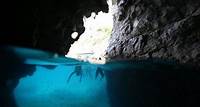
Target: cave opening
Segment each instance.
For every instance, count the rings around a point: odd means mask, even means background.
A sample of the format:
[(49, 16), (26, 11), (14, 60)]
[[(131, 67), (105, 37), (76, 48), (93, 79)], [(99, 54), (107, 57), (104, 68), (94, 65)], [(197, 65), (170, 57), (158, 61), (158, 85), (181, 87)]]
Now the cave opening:
[[(17, 14), (17, 23), (16, 28), (9, 29), (17, 32), (17, 35), (23, 36), (16, 36), (10, 41), (4, 43), (34, 47), (52, 52), (52, 53), (35, 50), (28, 50), (23, 48), (20, 52), (19, 48), (9, 49), (0, 48), (0, 70), (2, 71), (0, 74), (0, 107), (39, 107), (41, 106), (56, 107), (127, 107), (156, 106), (161, 107), (165, 106), (174, 107), (195, 107), (200, 104), (198, 100), (200, 87), (199, 86), (199, 52), (200, 47), (199, 36), (200, 2), (192, 0), (184, 1), (178, 0), (174, 1), (164, 0), (111, 0), (117, 2), (117, 9), (113, 19), (113, 29), (107, 30), (98, 29), (94, 26), (90, 26), (90, 28), (95, 28), (100, 34), (92, 32), (86, 36), (80, 36), (86, 39), (81, 42), (86, 43), (92, 47), (85, 46), (86, 44), (79, 43), (82, 39), (80, 38), (71, 48), (67, 58), (62, 55), (67, 53), (71, 44), (78, 39), (83, 30), (82, 15), (89, 16), (88, 13), (102, 11), (107, 12), (107, 7), (106, 0), (89, 0), (89, 2), (78, 0), (72, 0), (76, 5), (69, 13), (71, 3), (67, 5), (63, 4), (69, 1), (63, 0), (65, 2), (59, 2), (55, 5), (52, 4), (46, 5), (47, 2), (41, 2), (39, 6), (29, 7), (28, 5), (21, 9), (14, 7), (6, 6), (22, 14)], [(98, 60), (99, 57), (104, 56), (104, 52), (108, 38), (100, 39), (97, 37), (102, 37), (100, 31), (112, 33), (106, 53), (110, 60), (104, 64), (93, 64), (86, 62), (91, 59)], [(99, 18), (93, 13), (92, 13), (90, 18), (84, 18), (83, 21), (93, 25), (86, 20)], [(31, 22), (30, 21), (35, 13), (39, 20)], [(34, 13), (26, 16), (22, 13), (26, 13), (30, 10)], [(93, 7), (88, 10), (79, 12), (85, 7)], [(12, 20), (8, 25), (6, 20), (3, 20), (7, 26), (13, 25)], [(81, 61), (69, 58), (68, 56), (81, 60)], [(10, 39), (8, 35), (7, 39), (0, 39), (0, 41)], [(32, 45), (32, 37), (35, 37)], [(77, 17), (77, 20), (70, 20)], [(35, 23), (38, 27), (34, 28)], [(66, 12), (70, 14), (63, 15)], [(24, 7), (20, 5), (16, 7)], [(77, 12), (81, 14), (73, 14)], [(103, 25), (101, 23), (95, 25)], [(37, 12), (41, 13), (38, 16)], [(33, 36), (26, 36), (33, 34)], [(31, 26), (26, 25), (31, 24)]]
[[(108, 0), (107, 2), (109, 6), (109, 10), (108, 13), (105, 13), (101, 11), (97, 14), (94, 12), (92, 12), (90, 17), (88, 17), (88, 18), (84, 16), (83, 19), (85, 30), (85, 31), (76, 42), (73, 43), (70, 48), (68, 53), (67, 53), (66, 57), (70, 57), (81, 60), (94, 62), (95, 61), (97, 62), (95, 63), (105, 62), (105, 52), (107, 48), (109, 43), (109, 39), (111, 35), (112, 31), (113, 23), (113, 9), (112, 0)], [(72, 38), (76, 38), (78, 36), (78, 32), (73, 32), (71, 35)]]
[[(45, 107), (43, 106), (53, 107), (110, 107), (109, 100), (107, 92), (107, 85), (106, 78), (97, 77), (96, 71), (99, 69), (98, 65), (88, 64), (89, 63), (74, 62), (76, 63), (70, 62), (69, 64), (61, 65), (58, 64), (54, 65), (46, 65), (46, 62), (42, 62), (43, 58), (41, 56), (39, 59), (34, 60), (27, 58), (25, 62), (27, 64), (36, 64), (35, 68), (35, 72), (31, 76), (27, 76), (20, 79), (18, 84), (14, 90), (14, 97), (16, 101), (16, 105), (19, 107)], [(111, 0), (108, 0), (109, 8), (109, 12), (107, 13), (99, 12), (97, 16), (94, 11), (89, 18), (83, 17), (85, 31), (80, 37), (77, 42), (76, 42), (71, 46), (70, 50), (66, 56), (65, 61), (70, 60), (67, 58), (71, 57), (76, 59), (87, 60), (93, 59), (95, 60), (99, 60), (99, 57), (104, 57), (105, 51), (108, 45), (108, 41), (112, 31), (113, 23), (112, 14), (111, 7), (112, 9), (112, 4)], [(72, 73), (76, 70), (77, 65), (80, 65), (83, 72), (81, 75), (75, 74)], [(79, 34), (76, 31), (71, 34), (72, 39), (76, 39)], [(55, 54), (53, 57), (56, 63), (59, 63), (59, 57), (57, 60)], [(71, 80), (68, 82), (69, 78)]]

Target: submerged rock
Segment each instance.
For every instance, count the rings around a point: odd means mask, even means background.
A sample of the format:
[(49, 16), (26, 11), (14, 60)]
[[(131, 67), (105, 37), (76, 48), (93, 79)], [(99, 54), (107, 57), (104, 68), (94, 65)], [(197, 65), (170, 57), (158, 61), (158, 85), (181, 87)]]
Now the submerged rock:
[(138, 62), (130, 61), (126, 61), (114, 62), (110, 63), (109, 67), (112, 67), (105, 72), (107, 83), (107, 89), (110, 103), (110, 107), (184, 107), (193, 107), (200, 106), (199, 100), (197, 100), (200, 96), (199, 90), (200, 90), (199, 84), (200, 80), (199, 75), (199, 69), (195, 69), (186, 65), (178, 65), (174, 63), (166, 62), (161, 65), (160, 61), (156, 62), (148, 60), (150, 61)]

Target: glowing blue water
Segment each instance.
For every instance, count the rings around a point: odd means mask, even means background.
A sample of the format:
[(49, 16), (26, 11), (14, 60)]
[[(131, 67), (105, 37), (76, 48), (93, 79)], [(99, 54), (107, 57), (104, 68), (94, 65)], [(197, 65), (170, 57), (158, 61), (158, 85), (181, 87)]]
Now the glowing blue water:
[[(199, 68), (191, 67), (177, 63), (173, 61), (165, 61), (157, 59), (143, 60), (112, 61), (102, 65), (96, 65), (69, 58), (62, 57), (55, 54), (30, 49), (20, 48), (11, 48), (11, 50), (4, 53), (1, 58), (3, 59), (1, 69), (11, 72), (15, 77), (22, 77), (14, 91), (15, 99), (18, 107), (156, 107), (199, 107), (200, 105), (198, 98), (200, 97), (200, 88), (199, 84), (200, 80), (200, 72)], [(68, 78), (75, 69), (76, 65), (81, 65), (83, 73), (82, 81), (80, 83), (80, 76), (73, 75), (69, 82), (67, 82)], [(103, 79), (99, 78), (95, 79), (96, 71), (98, 67), (103, 69), (105, 75)], [(12, 80), (8, 80), (6, 85), (12, 87)], [(34, 71), (34, 75), (23, 77), (26, 74), (30, 74)], [(18, 61), (10, 62), (14, 59)], [(12, 77), (12, 75), (5, 75), (8, 76)], [(4, 56), (8, 56), (5, 59)], [(13, 54), (6, 55), (10, 53)]]
[(39, 66), (36, 67), (36, 71), (33, 76), (26, 77), (21, 79), (19, 84), (15, 90), (14, 92), (16, 101), (19, 107), (73, 107), (109, 107), (109, 104), (106, 89), (106, 84), (105, 77), (103, 80), (94, 78), (96, 67), (96, 66), (85, 65), (82, 68), (84, 72), (82, 80), (80, 83), (80, 77), (75, 75), (74, 74), (69, 83), (67, 83), (67, 80), (69, 76), (74, 70), (74, 66), (58, 66), (54, 69), (52, 70)]
[[(14, 71), (19, 74), (21, 78), (17, 86), (14, 91), (15, 99), (18, 107), (109, 107), (108, 97), (106, 89), (106, 78), (101, 79), (99, 78), (95, 78), (95, 72), (97, 68), (97, 65), (93, 65), (85, 62), (81, 62), (77, 60), (71, 58), (67, 58), (62, 56), (58, 56), (57, 54), (50, 53), (38, 50), (31, 49), (18, 47), (7, 47), (3, 50), (4, 54), (1, 57), (1, 63), (5, 66), (1, 66), (1, 68), (9, 71), (10, 72)], [(82, 65), (83, 77), (80, 83), (80, 76), (73, 75), (69, 82), (67, 82), (69, 76), (74, 70), (77, 65)], [(33, 75), (29, 76), (23, 77), (23, 74), (28, 74), (28, 71), (30, 75), (33, 71)]]

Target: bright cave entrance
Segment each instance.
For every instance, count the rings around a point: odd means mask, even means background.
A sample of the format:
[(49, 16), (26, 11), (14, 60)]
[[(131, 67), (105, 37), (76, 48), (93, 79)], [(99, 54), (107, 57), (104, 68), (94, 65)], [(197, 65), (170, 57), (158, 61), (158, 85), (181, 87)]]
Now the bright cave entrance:
[[(19, 80), (19, 84), (17, 86), (14, 90), (14, 97), (16, 101), (16, 105), (19, 107), (110, 107), (110, 103), (107, 88), (107, 81), (103, 74), (102, 65), (94, 64), (83, 63), (74, 59), (74, 63), (70, 58), (65, 58), (66, 64), (57, 65), (45, 64), (40, 60), (35, 61), (39, 65), (35, 66), (35, 71), (33, 75), (24, 77)], [(101, 57), (104, 57), (105, 51), (108, 45), (108, 41), (111, 34), (113, 21), (112, 20), (112, 13), (111, 11), (108, 13), (99, 12), (97, 16), (92, 12), (91, 17), (87, 18), (83, 18), (85, 27), (86, 29), (77, 42), (72, 45), (67, 57), (72, 57), (77, 59), (86, 60), (93, 59)], [(72, 37), (76, 36), (77, 34), (75, 31), (72, 35)], [(53, 61), (58, 62), (63, 58), (59, 59), (59, 58)], [(34, 63), (34, 60), (30, 60), (30, 63)], [(101, 72), (100, 76), (95, 72)], [(108, 3), (111, 4), (111, 2)]]
[[(113, 24), (113, 14), (112, 0), (108, 0), (109, 10), (109, 12), (107, 13), (103, 13), (102, 11), (97, 14), (96, 14), (93, 12), (89, 18), (83, 17), (85, 32), (80, 36), (79, 40), (72, 44), (70, 49), (67, 55), (66, 56), (81, 60), (86, 61), (97, 63), (104, 63), (105, 61), (105, 51), (108, 45), (108, 42), (111, 35)], [(75, 32), (71, 34), (72, 38), (74, 38), (78, 35), (77, 32)]]

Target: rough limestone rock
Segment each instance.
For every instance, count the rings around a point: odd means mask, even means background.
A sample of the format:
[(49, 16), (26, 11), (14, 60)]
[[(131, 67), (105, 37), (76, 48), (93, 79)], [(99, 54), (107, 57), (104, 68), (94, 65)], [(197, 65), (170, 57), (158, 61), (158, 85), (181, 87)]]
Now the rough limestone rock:
[(116, 10), (114, 14), (114, 25), (112, 35), (110, 39), (110, 43), (107, 52), (107, 56), (112, 59), (122, 58), (123, 59), (144, 59), (153, 58), (170, 59), (176, 60), (182, 63), (200, 64), (200, 0), (117, 0), (116, 5), (115, 3)]

